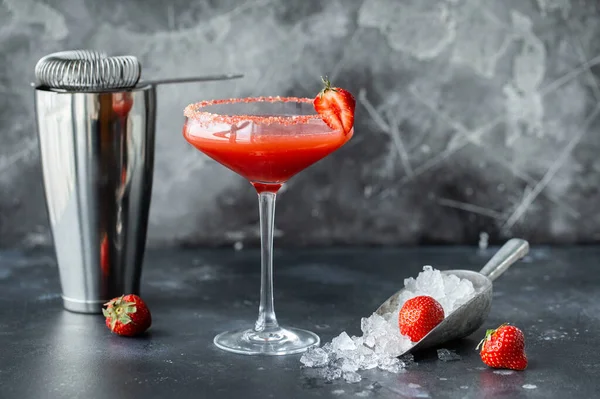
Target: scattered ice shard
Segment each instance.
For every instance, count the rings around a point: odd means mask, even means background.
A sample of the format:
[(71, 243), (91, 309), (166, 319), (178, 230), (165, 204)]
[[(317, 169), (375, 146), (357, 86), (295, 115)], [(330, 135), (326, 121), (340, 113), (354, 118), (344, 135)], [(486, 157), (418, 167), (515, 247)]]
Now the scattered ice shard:
[(511, 375), (515, 372), (511, 370), (494, 370), (493, 372), (494, 374), (503, 375)]
[(300, 359), (300, 362), (307, 367), (322, 367), (328, 364), (329, 360), (328, 354), (321, 348), (317, 347), (313, 347), (308, 349), (302, 356)]
[(332, 349), (334, 352), (355, 350), (356, 346), (354, 342), (348, 335), (344, 330), (338, 337), (333, 338), (332, 343)]
[(411, 364), (415, 363), (414, 359), (414, 355), (410, 353), (407, 353), (403, 355), (398, 358), (405, 364), (405, 366), (413, 365)]
[(327, 381), (333, 381), (342, 377), (342, 373), (341, 369), (328, 367), (324, 369), (324, 376)]
[(334, 366), (339, 368), (344, 372), (354, 372), (358, 370), (359, 370), (359, 365), (356, 361), (356, 357), (353, 357), (355, 356), (347, 358), (343, 357), (338, 359), (334, 362)]
[(462, 359), (460, 355), (459, 356), (456, 352), (446, 349), (439, 349), (438, 348), (437, 353), (439, 360), (446, 362), (455, 361), (461, 360)]
[(356, 372), (352, 371), (348, 371), (343, 373), (343, 377), (346, 382), (351, 383), (356, 383), (361, 381), (362, 380), (362, 376)]
[(386, 357), (380, 359), (378, 366), (379, 369), (393, 373), (399, 373), (404, 367), (405, 366), (403, 362), (401, 362), (398, 358), (394, 357)]

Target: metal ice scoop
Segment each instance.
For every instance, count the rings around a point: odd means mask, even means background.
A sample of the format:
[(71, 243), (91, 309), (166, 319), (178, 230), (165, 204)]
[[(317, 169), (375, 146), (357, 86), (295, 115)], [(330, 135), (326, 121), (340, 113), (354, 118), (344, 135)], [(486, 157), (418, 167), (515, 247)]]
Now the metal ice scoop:
[[(452, 270), (442, 271), (443, 274), (453, 274), (462, 279), (467, 279), (471, 281), (475, 290), (475, 296), (449, 315), (424, 337), (404, 353), (439, 345), (449, 341), (465, 337), (477, 330), (484, 322), (491, 308), (492, 296), (492, 282), (508, 269), (511, 265), (528, 253), (529, 245), (527, 241), (520, 239), (511, 239), (501, 247), (498, 251), (479, 272), (464, 270)], [(385, 301), (375, 312), (380, 315), (397, 311), (401, 295), (405, 289), (402, 289)]]

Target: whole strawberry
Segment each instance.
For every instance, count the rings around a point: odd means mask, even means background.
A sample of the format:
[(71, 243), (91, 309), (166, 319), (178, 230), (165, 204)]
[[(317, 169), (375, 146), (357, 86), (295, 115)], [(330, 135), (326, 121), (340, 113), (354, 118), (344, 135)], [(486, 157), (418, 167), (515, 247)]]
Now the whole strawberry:
[(422, 339), (426, 335), (444, 319), (444, 311), (441, 305), (433, 298), (429, 296), (418, 296), (406, 301), (399, 312), (399, 323), (400, 333), (409, 337), (411, 341), (416, 342)]
[(483, 362), (490, 367), (517, 370), (523, 370), (527, 367), (528, 361), (525, 352), (525, 345), (523, 332), (518, 328), (509, 324), (504, 324), (496, 329), (491, 330), (487, 330), (485, 338), (478, 344), (477, 349), (481, 346), (480, 356)]
[(130, 294), (115, 298), (105, 304), (106, 308), (102, 310), (106, 320), (106, 325), (110, 328), (113, 333), (124, 336), (135, 336), (141, 334), (151, 326), (151, 314), (146, 304), (139, 296)]
[(332, 87), (330, 80), (321, 78), (325, 86), (315, 98), (313, 104), (316, 111), (324, 122), (332, 129), (340, 131), (347, 135), (352, 129), (354, 121), (355, 100), (351, 93), (344, 89), (336, 87)]

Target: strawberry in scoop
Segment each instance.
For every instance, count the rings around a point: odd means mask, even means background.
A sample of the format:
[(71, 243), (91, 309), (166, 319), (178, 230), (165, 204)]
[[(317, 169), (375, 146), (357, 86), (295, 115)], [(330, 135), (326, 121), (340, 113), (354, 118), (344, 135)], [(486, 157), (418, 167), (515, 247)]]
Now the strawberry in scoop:
[(523, 370), (527, 367), (528, 361), (524, 349), (525, 345), (523, 332), (518, 328), (509, 324), (504, 324), (496, 329), (487, 330), (485, 338), (478, 344), (477, 349), (481, 346), (480, 356), (483, 362), (490, 367), (495, 368), (518, 370)]
[(444, 311), (440, 303), (430, 296), (418, 296), (406, 301), (399, 312), (399, 323), (400, 333), (410, 338), (412, 342), (418, 342), (444, 319)]
[(130, 294), (115, 298), (105, 304), (106, 308), (102, 310), (106, 320), (106, 326), (114, 333), (124, 336), (134, 336), (144, 333), (151, 325), (151, 314), (146, 304), (139, 296)]
[(353, 127), (355, 107), (355, 100), (351, 93), (344, 89), (336, 87), (332, 87), (330, 80), (321, 78), (325, 86), (315, 98), (313, 104), (316, 111), (324, 122), (332, 129), (342, 131), (347, 135)]

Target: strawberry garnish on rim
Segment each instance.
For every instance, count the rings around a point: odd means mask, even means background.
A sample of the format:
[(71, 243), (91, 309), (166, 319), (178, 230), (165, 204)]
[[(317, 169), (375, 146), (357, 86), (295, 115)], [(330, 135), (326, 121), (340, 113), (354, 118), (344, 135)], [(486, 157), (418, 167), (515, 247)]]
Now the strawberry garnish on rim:
[(332, 87), (331, 82), (326, 78), (321, 78), (325, 86), (314, 99), (313, 103), (316, 111), (324, 122), (332, 129), (341, 131), (347, 134), (351, 131), (353, 127), (355, 106), (355, 100), (351, 93), (344, 89), (336, 87)]

